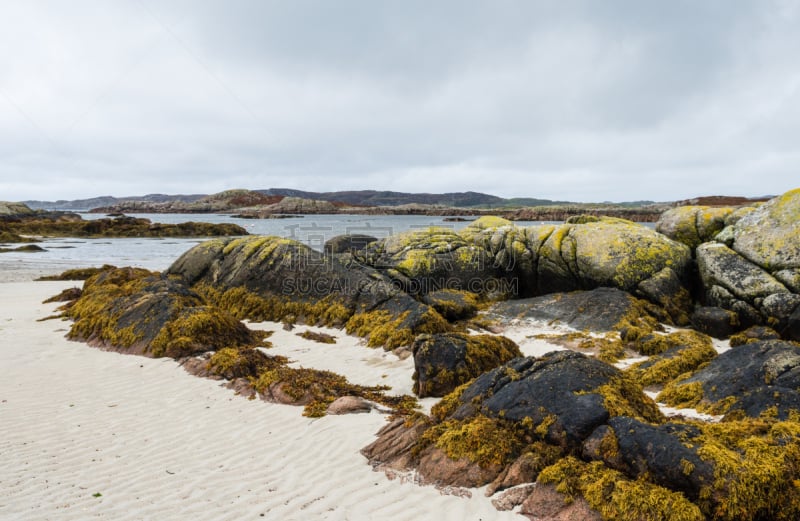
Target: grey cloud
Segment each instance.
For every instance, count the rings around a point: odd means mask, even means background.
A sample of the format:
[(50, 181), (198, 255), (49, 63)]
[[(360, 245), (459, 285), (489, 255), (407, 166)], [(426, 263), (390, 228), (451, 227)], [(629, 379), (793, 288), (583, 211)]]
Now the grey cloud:
[(480, 190), (500, 195), (582, 200), (673, 199), (712, 193), (755, 195), (792, 189), (799, 160), (793, 139), (800, 129), (800, 67), (796, 63), (798, 7), (783, 1), (636, 2), (631, 0), (558, 2), (530, 1), (467, 2), (277, 1), (60, 2), (41, 0), (5, 6), (0, 31), (4, 66), (0, 78), (0, 199), (52, 198), (166, 192), (210, 192), (226, 188), (284, 186), (325, 190), (368, 188), (419, 191)]

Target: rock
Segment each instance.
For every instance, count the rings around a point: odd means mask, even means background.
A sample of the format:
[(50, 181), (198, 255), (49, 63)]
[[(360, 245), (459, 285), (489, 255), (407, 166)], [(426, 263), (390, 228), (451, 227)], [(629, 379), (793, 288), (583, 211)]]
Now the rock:
[(415, 462), (415, 457), (413, 450), (417, 445), (421, 435), (429, 425), (423, 422), (407, 422), (405, 418), (401, 417), (389, 423), (379, 430), (376, 435), (377, 439), (360, 451), (377, 471), (390, 469), (400, 471), (406, 471), (412, 469)]
[[(661, 272), (666, 269), (673, 272), (677, 280), (687, 281), (687, 271), (692, 255), (687, 247), (645, 227), (629, 222), (603, 221), (578, 225), (565, 225), (558, 227), (552, 232), (539, 250), (538, 275), (540, 292), (544, 293), (601, 287), (615, 287), (636, 295), (641, 293), (638, 286), (657, 275), (667, 282), (670, 278)], [(659, 300), (675, 300), (674, 307), (679, 309), (688, 304), (688, 294), (684, 288), (676, 294), (666, 286)], [(652, 287), (650, 293), (659, 292)]]
[(431, 292), (445, 289), (467, 291), (477, 294), (507, 295), (509, 291), (500, 281), (503, 273), (494, 266), (494, 261), (486, 250), (470, 243), (452, 229), (431, 227), (425, 230), (414, 230), (397, 234), (369, 244), (361, 254), (357, 253), (354, 256), (358, 261), (382, 271), (392, 277), (393, 281), (409, 294), (423, 296)]
[(662, 417), (655, 404), (617, 369), (603, 362), (572, 351), (556, 351), (537, 358), (517, 358), (479, 377), (462, 392), (450, 417), (461, 420), (480, 414), (513, 422), (530, 422), (532, 429), (538, 425), (546, 442), (567, 448), (578, 445), (599, 426), (607, 422), (610, 417), (626, 413), (656, 422)]
[(0, 216), (7, 217), (27, 216), (32, 215), (36, 212), (23, 203), (14, 202), (0, 201)]
[(800, 220), (800, 189), (795, 189), (765, 203), (741, 218), (734, 226), (734, 238), (733, 249), (754, 264), (771, 272), (780, 270), (800, 268), (800, 229), (797, 225)]
[(733, 207), (681, 206), (664, 212), (656, 224), (655, 230), (670, 238), (686, 245), (693, 249), (701, 244), (712, 240), (726, 226), (726, 218), (734, 212)]
[(704, 302), (738, 313), (741, 328), (757, 325), (767, 324), (773, 327), (786, 339), (798, 339), (790, 323), (790, 318), (800, 306), (800, 233), (797, 223), (800, 212), (800, 188), (786, 193), (748, 211), (737, 211), (726, 219), (726, 227), (717, 237), (717, 243), (702, 244), (697, 249), (697, 258), (703, 289)]
[(293, 314), (300, 323), (345, 326), (348, 332), (369, 338), (370, 345), (391, 348), (411, 344), (416, 334), (443, 332), (449, 328), (447, 322), (436, 312), (393, 285), (389, 279), (376, 270), (364, 266), (346, 267), (333, 256), (326, 256), (294, 240), (275, 237), (249, 237), (237, 239), (209, 241), (196, 246), (180, 257), (168, 270), (166, 274), (182, 276), (189, 285), (209, 286), (223, 293), (219, 296), (228, 308), (237, 307), (241, 318), (281, 321)]
[(46, 251), (45, 249), (37, 245), (33, 244), (29, 244), (11, 249), (4, 248), (0, 248), (0, 252), (11, 252), (13, 251), (18, 252), (28, 252), (33, 253)]
[(780, 340), (780, 335), (774, 329), (764, 326), (752, 326), (747, 329), (730, 337), (729, 343), (731, 347), (735, 347), (749, 343), (757, 342), (767, 340)]
[(503, 221), (484, 221), (480, 219), (461, 232), (462, 237), (491, 254), (497, 267), (505, 272), (506, 279), (516, 281), (517, 296), (526, 297), (543, 294), (608, 287), (618, 288), (650, 301), (666, 309), (676, 322), (686, 323), (690, 297), (686, 287), (691, 259), (691, 253), (688, 247), (650, 229), (625, 220), (602, 217), (589, 219), (579, 219), (576, 223), (560, 225), (546, 225), (521, 228), (510, 225)]
[(650, 425), (628, 417), (617, 417), (609, 420), (608, 425), (600, 426), (583, 444), (583, 454), (586, 459), (603, 461), (609, 467), (619, 471), (634, 479), (644, 475), (654, 483), (669, 489), (682, 492), (691, 500), (697, 500), (700, 496), (703, 487), (710, 487), (714, 482), (714, 467), (698, 455), (697, 446), (692, 446), (693, 440), (701, 435), (699, 430), (688, 425), (668, 423), (660, 425)]
[(324, 245), (324, 250), (326, 254), (341, 254), (359, 252), (364, 250), (369, 244), (378, 240), (377, 238), (369, 235), (359, 234), (347, 234), (334, 237), (326, 241)]
[(372, 405), (363, 398), (355, 396), (342, 396), (333, 401), (327, 408), (327, 414), (337, 415), (363, 413), (369, 413), (372, 409)]
[(417, 469), (424, 482), (441, 486), (466, 487), (470, 488), (479, 487), (494, 480), (503, 468), (497, 464), (482, 466), (465, 457), (454, 459), (450, 458), (442, 449), (431, 447), (424, 450), (421, 454)]
[(414, 380), (416, 382), (414, 390), (419, 397), (444, 396), (460, 385), (516, 357), (523, 356), (517, 345), (512, 341), (502, 336), (486, 335), (471, 335), (464, 333), (445, 333), (433, 335), (421, 335), (416, 338), (412, 347), (415, 365)]
[(578, 330), (586, 330), (594, 332), (603, 332), (619, 330), (626, 327), (637, 326), (651, 331), (656, 324), (654, 319), (637, 299), (625, 292), (614, 288), (598, 288), (593, 290), (567, 293), (557, 293), (539, 297), (505, 301), (494, 304), (488, 312), (491, 317), (507, 324), (515, 320), (525, 319), (550, 322), (566, 325)]
[[(784, 419), (789, 416), (792, 408), (784, 408), (784, 404), (799, 402), (797, 390), (800, 386), (800, 347), (788, 342), (772, 340), (744, 344), (718, 355), (708, 365), (691, 375), (667, 386), (657, 399), (670, 405), (683, 406), (703, 405), (705, 410), (718, 414), (739, 409), (749, 416), (757, 416), (772, 408), (777, 417)], [(736, 405), (748, 394), (749, 398), (744, 404)], [(782, 399), (774, 398), (778, 392)]]
[(707, 306), (701, 306), (696, 308), (692, 314), (691, 319), (692, 326), (697, 330), (716, 338), (722, 339), (727, 338), (740, 329), (739, 317), (735, 312), (717, 307)]
[(486, 495), (490, 496), (499, 491), (515, 487), (527, 483), (534, 483), (541, 471), (548, 466), (556, 462), (562, 455), (561, 451), (556, 448), (543, 443), (538, 443), (531, 447), (531, 450), (524, 453), (502, 472), (487, 488)]
[(664, 335), (652, 335), (653, 339), (646, 337), (639, 341), (639, 350), (642, 354), (653, 355), (646, 360), (630, 367), (627, 371), (639, 384), (645, 387), (667, 383), (687, 372), (692, 371), (715, 358), (717, 354), (710, 337), (693, 330), (686, 330)]
[(261, 334), (249, 330), (239, 321), (226, 312), (207, 306), (201, 298), (181, 282), (140, 269), (122, 268), (101, 272), (85, 282), (81, 296), (64, 313), (75, 321), (68, 334), (69, 338), (123, 352), (158, 357), (166, 356), (177, 358), (228, 347), (255, 345), (261, 338)]
[(534, 483), (517, 487), (505, 491), (492, 500), (492, 504), (498, 511), (507, 511), (512, 510), (523, 503), (527, 497), (531, 494), (536, 486)]
[(585, 499), (581, 498), (568, 499), (564, 494), (559, 493), (553, 485), (545, 485), (537, 484), (531, 493), (522, 504), (520, 513), (535, 521), (602, 521), (602, 516), (596, 511), (591, 509)]
[(426, 304), (430, 306), (438, 312), (445, 318), (450, 321), (456, 321), (471, 318), (477, 314), (478, 310), (478, 299), (476, 295), (469, 292), (445, 289), (432, 292), (425, 295), (421, 300)]

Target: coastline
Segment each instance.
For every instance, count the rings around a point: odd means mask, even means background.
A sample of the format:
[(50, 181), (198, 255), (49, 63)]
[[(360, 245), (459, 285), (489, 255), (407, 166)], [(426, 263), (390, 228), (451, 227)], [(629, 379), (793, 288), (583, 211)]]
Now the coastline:
[(4, 519), (209, 519), (447, 519), (518, 519), (518, 514), (497, 511), (478, 489), (470, 499), (441, 494), (438, 489), (390, 480), (381, 472), (374, 472), (359, 451), (374, 439), (374, 433), (385, 424), (385, 415), (375, 413), (309, 419), (301, 416), (302, 408), (242, 399), (216, 381), (191, 376), (172, 360), (128, 356), (96, 349), (63, 338), (68, 324), (59, 320), (36, 321), (53, 313), (58, 304), (41, 304), (42, 300), (81, 282), (9, 282), (0, 284), (3, 322), (0, 326), (0, 363), (7, 371), (0, 384), (0, 515)]

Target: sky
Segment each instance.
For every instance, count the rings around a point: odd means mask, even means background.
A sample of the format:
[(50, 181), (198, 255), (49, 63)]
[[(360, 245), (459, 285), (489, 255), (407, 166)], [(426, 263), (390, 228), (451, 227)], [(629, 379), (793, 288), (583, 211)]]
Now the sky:
[(462, 0), (379, 2), (372, 0), (216, 0), (1, 0), (0, 5), (0, 200), (47, 200), (160, 193), (212, 193), (232, 188), (294, 188), (315, 191), (372, 189), (414, 192), (480, 191), (500, 196), (580, 201), (678, 200), (701, 195), (775, 195), (800, 186), (800, 59), (800, 2), (789, 0), (606, 0), (602, 1)]

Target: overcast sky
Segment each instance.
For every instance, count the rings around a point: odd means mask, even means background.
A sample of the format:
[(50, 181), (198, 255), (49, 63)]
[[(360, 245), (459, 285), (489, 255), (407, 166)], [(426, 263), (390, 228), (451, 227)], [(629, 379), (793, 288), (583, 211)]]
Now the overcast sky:
[(332, 1), (0, 0), (0, 200), (50, 199), (155, 193), (211, 193), (230, 188), (287, 187), (318, 191), (373, 189), (417, 192), (480, 191), (508, 197), (523, 196), (581, 201), (670, 200), (716, 194), (753, 196), (779, 193), (800, 186), (800, 2), (763, 0), (577, 1)]

